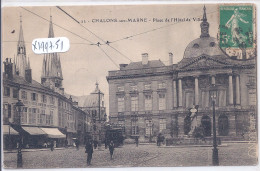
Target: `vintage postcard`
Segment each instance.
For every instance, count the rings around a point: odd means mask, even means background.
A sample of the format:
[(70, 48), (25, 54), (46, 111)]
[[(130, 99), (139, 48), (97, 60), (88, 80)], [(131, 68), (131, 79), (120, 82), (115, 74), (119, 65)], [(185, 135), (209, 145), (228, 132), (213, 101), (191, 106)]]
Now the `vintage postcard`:
[(2, 109), (2, 129), (3, 167), (10, 169), (79, 168), (139, 167), (216, 166), (258, 166), (257, 111), (257, 49), (256, 8), (255, 4), (232, 3), (234, 4), (194, 4), (108, 5), (12, 7), (4, 7), (2, 15)]

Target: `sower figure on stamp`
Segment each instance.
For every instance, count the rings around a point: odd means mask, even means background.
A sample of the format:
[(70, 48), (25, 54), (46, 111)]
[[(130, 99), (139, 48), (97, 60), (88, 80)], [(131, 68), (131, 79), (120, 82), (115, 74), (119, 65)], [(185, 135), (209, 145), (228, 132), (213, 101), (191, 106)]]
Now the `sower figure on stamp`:
[(114, 145), (113, 141), (112, 140), (109, 144), (110, 157), (111, 161), (113, 159)]
[(86, 144), (85, 149), (85, 153), (87, 153), (87, 164), (88, 166), (92, 163), (91, 162), (93, 151), (93, 145), (91, 141), (88, 141)]
[(240, 13), (239, 12), (237, 7), (234, 11), (234, 13), (228, 21), (225, 26), (229, 28), (231, 27), (231, 32), (232, 38), (231, 40), (233, 44), (233, 46), (236, 46), (237, 45), (237, 41), (238, 41), (240, 45), (241, 43), (246, 41), (246, 36), (243, 35), (239, 33), (239, 21), (240, 21), (247, 24), (248, 23), (250, 22), (244, 20), (244, 19), (241, 18), (246, 16), (247, 15)]

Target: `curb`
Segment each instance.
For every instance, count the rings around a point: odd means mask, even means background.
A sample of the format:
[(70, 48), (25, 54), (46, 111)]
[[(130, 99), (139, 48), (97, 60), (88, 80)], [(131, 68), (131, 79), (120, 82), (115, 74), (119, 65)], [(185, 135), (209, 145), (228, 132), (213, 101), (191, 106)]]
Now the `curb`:
[[(50, 148), (45, 148), (43, 149), (22, 149), (22, 152), (30, 152), (45, 151), (51, 151)], [(73, 147), (69, 147), (67, 148), (54, 148), (54, 150), (62, 150), (69, 149), (73, 149)], [(17, 153), (17, 150), (12, 150), (10, 151), (3, 151), (3, 153)]]
[[(197, 147), (213, 147), (213, 145), (177, 145), (175, 146), (160, 146), (157, 148), (182, 148)], [(226, 147), (229, 145), (225, 144), (221, 144), (223, 145), (218, 145), (218, 147)]]

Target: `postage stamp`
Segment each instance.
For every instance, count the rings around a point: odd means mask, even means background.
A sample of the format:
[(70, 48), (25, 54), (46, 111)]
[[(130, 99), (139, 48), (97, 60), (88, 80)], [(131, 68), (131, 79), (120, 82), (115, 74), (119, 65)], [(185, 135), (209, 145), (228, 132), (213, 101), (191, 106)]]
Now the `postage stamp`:
[(239, 58), (246, 58), (246, 55), (250, 56), (253, 52), (252, 48), (255, 46), (254, 41), (254, 37), (255, 33), (254, 28), (254, 6), (252, 5), (242, 6), (244, 5), (221, 5), (219, 8), (219, 36), (220, 34), (219, 44), (221, 48), (226, 49), (226, 52), (232, 56), (242, 56)]

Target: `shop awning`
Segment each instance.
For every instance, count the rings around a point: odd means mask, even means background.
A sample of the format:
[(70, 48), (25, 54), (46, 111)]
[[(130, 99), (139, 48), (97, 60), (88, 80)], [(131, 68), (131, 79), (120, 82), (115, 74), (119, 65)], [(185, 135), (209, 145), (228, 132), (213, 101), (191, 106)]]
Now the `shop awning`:
[[(3, 129), (3, 134), (5, 135), (9, 135), (9, 125), (3, 125), (2, 129), (3, 127), (2, 131)], [(10, 135), (18, 135), (20, 134), (16, 131), (10, 126)]]
[(58, 128), (41, 128), (48, 136), (50, 138), (66, 138), (66, 136), (59, 131)]
[(22, 126), (23, 129), (31, 135), (45, 135), (46, 133), (44, 131), (37, 127), (30, 127)]

